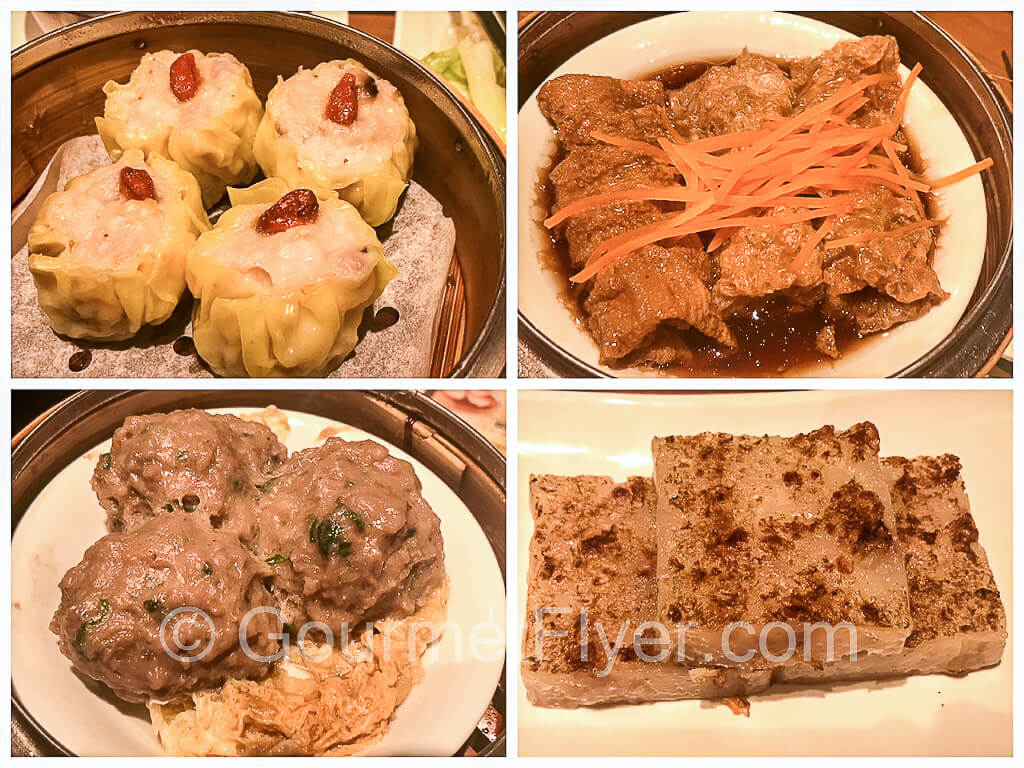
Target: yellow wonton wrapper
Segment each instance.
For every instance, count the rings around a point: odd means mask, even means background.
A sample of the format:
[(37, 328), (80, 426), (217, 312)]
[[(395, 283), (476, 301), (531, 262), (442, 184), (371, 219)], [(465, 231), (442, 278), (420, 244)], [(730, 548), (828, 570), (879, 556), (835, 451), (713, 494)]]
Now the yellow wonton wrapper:
[[(113, 160), (117, 160), (125, 149), (136, 148), (147, 154), (155, 152), (173, 160), (197, 178), (201, 187), (204, 205), (209, 208), (222, 198), (228, 185), (248, 184), (256, 175), (258, 167), (253, 151), (253, 141), (264, 110), (254, 90), (249, 70), (244, 66), (226, 68), (215, 82), (216, 87), (200, 91), (187, 105), (202, 105), (201, 120), (186, 120), (179, 113), (187, 107), (178, 105), (170, 89), (167, 70), (180, 53), (165, 50), (145, 55), (126, 85), (108, 80), (103, 89), (107, 96), (103, 116), (95, 119), (98, 132)], [(205, 54), (192, 49), (200, 71), (235, 59), (229, 54), (213, 53)]]
[(333, 362), (348, 354), (358, 342), (357, 331), (364, 309), (376, 299), (398, 271), (385, 260), (383, 249), (373, 229), (360, 219), (357, 210), (333, 193), (317, 191), (321, 216), (346, 216), (360, 233), (367, 250), (367, 268), (359, 279), (328, 274), (301, 289), (282, 291), (272, 286), (259, 288), (241, 277), (236, 266), (218, 259), (220, 248), (232, 249), (232, 234), (247, 225), (248, 208), (260, 208), (260, 213), (293, 188), (280, 179), (267, 179), (249, 188), (228, 190), (233, 207), (222, 215), (214, 229), (199, 238), (188, 256), (187, 283), (196, 301), (193, 314), (193, 337), (197, 351), (216, 373), (226, 376), (295, 376), (322, 375)]
[[(159, 324), (168, 319), (176, 307), (185, 288), (185, 266), (187, 253), (199, 234), (210, 229), (196, 178), (159, 154), (152, 154), (144, 161), (141, 151), (129, 150), (115, 167), (131, 166), (148, 170), (159, 188), (162, 183), (174, 191), (158, 200), (125, 201), (124, 205), (159, 207), (165, 215), (159, 238), (135, 253), (126, 253), (117, 264), (93, 260), (56, 219), (55, 211), (95, 184), (97, 175), (110, 174), (112, 166), (105, 166), (71, 180), (65, 189), (50, 195), (44, 203), (28, 235), (29, 265), (37, 290), (40, 305), (55, 332), (74, 338), (97, 340), (120, 340), (130, 338), (145, 324)], [(118, 184), (116, 174), (109, 183)]]
[[(289, 136), (280, 134), (276, 128), (285, 108), (281, 92), (288, 82), (279, 76), (277, 83), (268, 95), (265, 111), (254, 141), (254, 153), (266, 176), (284, 179), (291, 188), (303, 188), (336, 190), (343, 199), (353, 204), (370, 226), (379, 226), (393, 217), (400, 197), (411, 176), (414, 155), (417, 145), (416, 129), (398, 90), (393, 91), (397, 96), (396, 115), (401, 124), (398, 138), (387, 147), (388, 155), (383, 163), (346, 163), (343, 171), (326, 165), (312, 152)], [(356, 60), (348, 59), (322, 63), (310, 71), (334, 84), (346, 70), (356, 69), (393, 90), (391, 85), (377, 76)], [(310, 113), (304, 117), (311, 121), (324, 120), (325, 103), (308, 103)]]

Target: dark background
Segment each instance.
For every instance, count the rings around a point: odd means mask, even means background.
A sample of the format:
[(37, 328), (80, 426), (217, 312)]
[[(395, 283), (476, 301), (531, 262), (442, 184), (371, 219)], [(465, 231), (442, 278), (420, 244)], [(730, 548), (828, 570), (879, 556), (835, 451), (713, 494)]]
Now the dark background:
[(11, 396), (11, 423), (12, 437), (25, 427), (41, 414), (65, 398), (73, 394), (74, 390), (13, 390)]

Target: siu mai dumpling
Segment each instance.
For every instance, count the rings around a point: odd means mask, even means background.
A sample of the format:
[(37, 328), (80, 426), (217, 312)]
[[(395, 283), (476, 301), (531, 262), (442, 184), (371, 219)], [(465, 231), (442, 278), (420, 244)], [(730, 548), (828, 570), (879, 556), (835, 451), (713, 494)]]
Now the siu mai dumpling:
[(40, 305), (55, 332), (77, 339), (120, 340), (134, 336), (144, 324), (160, 324), (169, 318), (184, 292), (186, 255), (198, 236), (210, 228), (195, 178), (172, 162), (155, 153), (144, 159), (140, 150), (129, 150), (114, 164), (101, 167), (72, 179), (65, 189), (47, 197), (28, 235), (29, 265), (37, 290)]
[(222, 197), (227, 186), (249, 184), (259, 170), (253, 154), (253, 140), (262, 115), (262, 105), (254, 90), (248, 69), (231, 54), (211, 53), (206, 55), (194, 49), (182, 54), (165, 50), (144, 55), (126, 85), (108, 81), (103, 90), (107, 97), (103, 117), (95, 119), (99, 133), (114, 161), (125, 149), (136, 148), (146, 153), (156, 152), (173, 160), (196, 177), (202, 190), (204, 204), (209, 208)]
[(246, 190), (229, 189), (232, 207), (222, 215), (213, 229), (198, 239), (188, 256), (187, 282), (196, 302), (193, 313), (193, 336), (197, 352), (217, 374), (228, 376), (297, 376), (322, 374), (352, 350), (358, 341), (357, 330), (365, 307), (370, 306), (397, 272), (385, 259), (382, 246), (372, 228), (364, 222), (355, 208), (332, 193), (291, 188), (279, 179), (268, 179)]
[(269, 94), (264, 115), (257, 132), (254, 149), (257, 160), (268, 177), (283, 178), (289, 186), (338, 191), (342, 198), (352, 203), (371, 226), (378, 226), (393, 217), (398, 200), (410, 177), (416, 145), (416, 131), (400, 92), (389, 81), (383, 80), (354, 60), (323, 62), (311, 70), (301, 69), (286, 81), (280, 78)]

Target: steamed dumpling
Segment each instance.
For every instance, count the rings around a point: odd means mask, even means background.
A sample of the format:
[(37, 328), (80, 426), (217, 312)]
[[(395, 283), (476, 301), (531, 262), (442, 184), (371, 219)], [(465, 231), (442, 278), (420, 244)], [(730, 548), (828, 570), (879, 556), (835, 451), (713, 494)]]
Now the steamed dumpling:
[(311, 70), (301, 69), (286, 81), (280, 78), (268, 96), (265, 113), (257, 131), (254, 149), (257, 160), (267, 176), (284, 179), (289, 186), (338, 191), (342, 198), (354, 204), (368, 224), (376, 227), (392, 217), (411, 173), (417, 133), (400, 92), (389, 82), (378, 77), (352, 59), (322, 63)]
[(36, 285), (40, 305), (55, 332), (79, 339), (118, 340), (132, 337), (145, 324), (161, 324), (172, 314), (184, 290), (186, 254), (200, 233), (210, 228), (195, 178), (156, 153), (144, 160), (141, 151), (129, 150), (114, 164), (101, 167), (73, 179), (64, 190), (49, 195), (28, 235), (30, 269)]
[(262, 115), (262, 105), (254, 90), (248, 69), (231, 54), (204, 53), (194, 50), (182, 54), (166, 50), (144, 55), (126, 85), (110, 81), (103, 87), (106, 98), (103, 117), (95, 119), (99, 133), (114, 161), (125, 149), (136, 148), (146, 153), (155, 152), (170, 158), (196, 177), (202, 190), (204, 204), (209, 208), (222, 197), (227, 186), (250, 183), (259, 169), (253, 154), (253, 140)]
[(198, 239), (188, 256), (188, 285), (196, 301), (193, 317), (193, 336), (197, 351), (216, 373), (227, 376), (293, 376), (322, 374), (354, 348), (363, 309), (371, 304), (397, 272), (384, 258), (383, 248), (372, 228), (364, 222), (355, 208), (332, 193), (291, 188), (280, 179), (269, 179), (245, 190), (228, 190), (233, 206), (220, 217), (215, 228)]

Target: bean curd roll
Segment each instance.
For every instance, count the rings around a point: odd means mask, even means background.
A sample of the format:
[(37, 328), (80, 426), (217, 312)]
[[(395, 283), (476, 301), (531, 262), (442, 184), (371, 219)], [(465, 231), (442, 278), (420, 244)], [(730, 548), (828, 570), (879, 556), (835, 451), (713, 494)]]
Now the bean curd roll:
[(293, 376), (322, 374), (354, 348), (363, 309), (371, 304), (397, 272), (384, 258), (383, 248), (372, 228), (364, 222), (355, 208), (332, 192), (292, 189), (280, 179), (269, 179), (244, 190), (229, 189), (232, 207), (221, 216), (215, 228), (198, 239), (188, 257), (188, 285), (194, 297), (193, 334), (197, 351), (216, 373), (227, 376)]
[(55, 332), (78, 339), (121, 340), (135, 335), (143, 325), (163, 323), (172, 313), (184, 291), (186, 255), (200, 233), (210, 229), (196, 179), (172, 162), (155, 153), (144, 159), (140, 150), (129, 150), (115, 163), (83, 174), (46, 199), (28, 236), (29, 265), (37, 290), (40, 305)]
[(157, 152), (173, 160), (196, 177), (202, 190), (204, 204), (209, 208), (222, 197), (227, 186), (248, 184), (259, 170), (253, 154), (253, 142), (262, 114), (262, 105), (254, 90), (248, 69), (231, 54), (204, 53), (194, 50), (181, 54), (165, 50), (144, 55), (126, 85), (110, 81), (103, 87), (106, 98), (103, 117), (95, 119), (99, 133), (114, 161), (126, 150), (134, 147), (146, 153)]
[(291, 187), (337, 190), (342, 198), (356, 206), (365, 220), (374, 227), (393, 217), (398, 200), (410, 177), (416, 143), (416, 131), (400, 92), (389, 82), (378, 77), (352, 59), (322, 63), (310, 70), (302, 69), (286, 80), (280, 78), (268, 96), (265, 113), (257, 132), (254, 152), (267, 177), (283, 178)]

